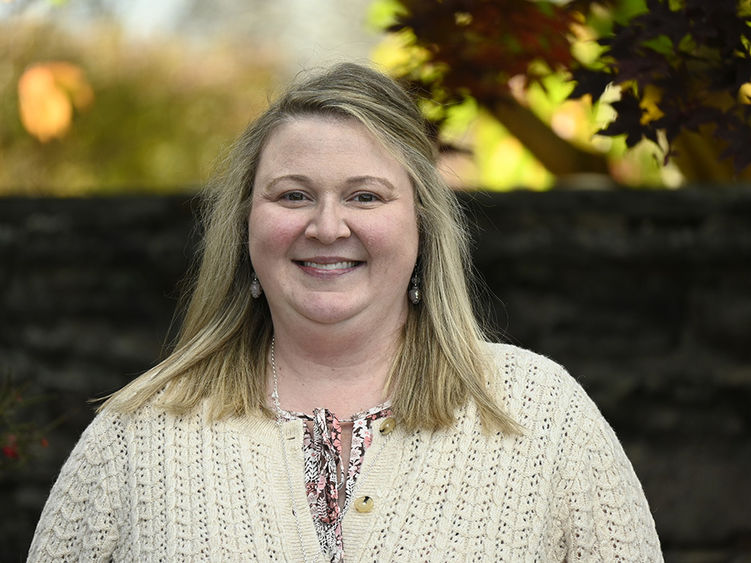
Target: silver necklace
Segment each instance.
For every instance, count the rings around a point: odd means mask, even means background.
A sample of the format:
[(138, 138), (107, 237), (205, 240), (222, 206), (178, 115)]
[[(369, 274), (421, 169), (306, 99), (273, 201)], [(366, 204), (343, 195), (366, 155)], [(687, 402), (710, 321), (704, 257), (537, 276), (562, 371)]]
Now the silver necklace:
[(273, 381), (272, 398), (277, 417), (277, 421), (280, 421), (284, 414), (281, 408), (278, 391), (278, 379), (275, 356), (275, 336), (272, 336), (270, 351)]

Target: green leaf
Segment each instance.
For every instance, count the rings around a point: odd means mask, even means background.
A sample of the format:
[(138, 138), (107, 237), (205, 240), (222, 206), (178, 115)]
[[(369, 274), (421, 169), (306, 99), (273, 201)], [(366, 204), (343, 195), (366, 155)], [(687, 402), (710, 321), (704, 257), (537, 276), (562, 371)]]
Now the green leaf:
[(386, 29), (397, 22), (400, 16), (406, 15), (408, 13), (405, 7), (397, 0), (376, 0), (368, 7), (367, 20), (368, 25), (377, 30), (382, 30)]

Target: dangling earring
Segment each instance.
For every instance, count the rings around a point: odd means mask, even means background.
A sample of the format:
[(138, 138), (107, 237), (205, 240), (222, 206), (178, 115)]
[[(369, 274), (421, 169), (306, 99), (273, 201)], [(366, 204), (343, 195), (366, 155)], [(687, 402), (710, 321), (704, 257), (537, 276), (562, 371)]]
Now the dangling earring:
[(262, 295), (263, 291), (262, 287), (254, 271), (252, 274), (252, 278), (250, 286), (250, 291), (252, 298), (257, 299)]
[(421, 299), (421, 294), (419, 286), (419, 278), (417, 274), (413, 274), (408, 292), (408, 297), (410, 302), (414, 305), (420, 304)]

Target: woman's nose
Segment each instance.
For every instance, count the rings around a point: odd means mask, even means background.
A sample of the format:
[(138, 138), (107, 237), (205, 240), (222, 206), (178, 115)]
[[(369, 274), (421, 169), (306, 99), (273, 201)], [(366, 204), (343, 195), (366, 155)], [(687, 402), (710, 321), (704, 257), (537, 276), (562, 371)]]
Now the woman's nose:
[(309, 238), (314, 238), (325, 244), (330, 244), (341, 238), (346, 238), (350, 236), (350, 230), (345, 217), (345, 211), (338, 203), (332, 202), (321, 202), (315, 208), (312, 216), (306, 228), (305, 235)]

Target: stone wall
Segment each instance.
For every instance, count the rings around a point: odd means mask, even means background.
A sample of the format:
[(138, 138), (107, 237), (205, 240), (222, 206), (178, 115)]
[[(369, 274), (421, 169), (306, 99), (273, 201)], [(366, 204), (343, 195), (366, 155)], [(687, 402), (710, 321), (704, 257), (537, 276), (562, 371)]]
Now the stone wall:
[[(462, 195), (475, 232), (474, 262), (492, 293), (478, 291), (478, 305), (505, 339), (548, 355), (566, 366), (591, 394), (621, 438), (648, 495), (668, 561), (740, 561), (751, 556), (751, 408), (751, 190), (686, 190), (678, 192), (565, 192)], [(62, 418), (46, 435), (51, 444), (20, 470), (0, 474), (2, 532), (0, 560), (19, 560), (25, 553), (39, 511), (59, 467), (94, 410), (85, 400), (111, 392), (154, 363), (160, 355), (176, 301), (177, 287), (195, 247), (192, 204), (184, 198), (138, 198), (73, 200), (0, 199), (0, 369), (29, 384), (27, 392), (48, 397), (26, 415), (44, 423)]]

